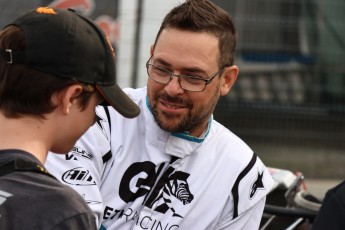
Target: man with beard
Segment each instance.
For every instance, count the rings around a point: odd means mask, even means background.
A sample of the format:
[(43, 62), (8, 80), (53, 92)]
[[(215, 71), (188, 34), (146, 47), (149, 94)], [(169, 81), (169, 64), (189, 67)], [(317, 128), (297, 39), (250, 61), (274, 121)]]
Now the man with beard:
[[(265, 197), (273, 185), (273, 181), (266, 167), (253, 151), (237, 136), (213, 119), (212, 115), (219, 97), (227, 95), (237, 78), (238, 68), (234, 63), (234, 55), (236, 43), (235, 27), (228, 13), (207, 0), (189, 0), (171, 10), (164, 19), (150, 53), (146, 66), (148, 76), (147, 87), (136, 89), (125, 89), (129, 96), (140, 106), (141, 112), (137, 118), (131, 119), (122, 118), (115, 110), (98, 108), (98, 122), (79, 141), (72, 152), (63, 159), (52, 158), (48, 159), (47, 167), (62, 181), (72, 186), (89, 202), (90, 206), (99, 216), (103, 229), (197, 229), (258, 229), (265, 202)], [(62, 168), (60, 162), (70, 161), (70, 168)]]

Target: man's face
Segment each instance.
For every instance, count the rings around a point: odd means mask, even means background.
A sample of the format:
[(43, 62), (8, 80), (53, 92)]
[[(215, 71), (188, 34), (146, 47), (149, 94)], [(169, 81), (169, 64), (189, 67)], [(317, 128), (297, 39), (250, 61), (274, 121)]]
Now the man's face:
[[(208, 84), (203, 92), (193, 92), (182, 89), (179, 83), (179, 78), (175, 77), (166, 85), (156, 82), (148, 77), (148, 99), (155, 118), (159, 126), (163, 129), (172, 132), (179, 132), (188, 131), (191, 136), (200, 136), (206, 127), (220, 95), (223, 95), (220, 77), (216, 76), (211, 83)], [(174, 73), (175, 74), (189, 75), (201, 77), (207, 80), (220, 69), (217, 63), (219, 52), (218, 43), (218, 39), (214, 36), (207, 33), (197, 33), (169, 28), (163, 30), (152, 53), (151, 63), (159, 67)]]

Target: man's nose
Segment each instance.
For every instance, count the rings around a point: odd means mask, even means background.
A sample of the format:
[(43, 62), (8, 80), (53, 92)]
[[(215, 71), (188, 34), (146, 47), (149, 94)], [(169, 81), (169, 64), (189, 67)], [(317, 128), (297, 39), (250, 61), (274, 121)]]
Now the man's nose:
[(182, 89), (179, 81), (180, 81), (179, 77), (173, 75), (171, 78), (171, 79), (165, 87), (165, 89), (168, 94), (168, 95), (173, 96), (184, 93), (184, 89), (183, 88)]

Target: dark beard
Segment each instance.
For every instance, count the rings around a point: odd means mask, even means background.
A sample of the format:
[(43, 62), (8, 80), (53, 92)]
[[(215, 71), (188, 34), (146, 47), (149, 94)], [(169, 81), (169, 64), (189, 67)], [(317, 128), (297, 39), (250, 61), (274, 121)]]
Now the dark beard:
[[(201, 121), (200, 117), (194, 116), (192, 116), (190, 112), (189, 112), (187, 116), (185, 117), (178, 123), (173, 127), (169, 127), (165, 125), (163, 121), (160, 120), (156, 108), (153, 108), (153, 115), (155, 119), (156, 122), (160, 128), (166, 131), (171, 132), (181, 133), (187, 131), (192, 130), (199, 126), (199, 125)], [(168, 119), (173, 119), (173, 117), (163, 112), (162, 115), (163, 116), (164, 116)]]
[(167, 119), (175, 119), (173, 118), (175, 117), (170, 114), (163, 112), (159, 113), (156, 106), (152, 107), (153, 116), (154, 116), (156, 122), (160, 128), (166, 131), (171, 132), (181, 133), (187, 131), (192, 130), (199, 126), (201, 122), (201, 118), (197, 115), (192, 115), (191, 111), (193, 107), (191, 102), (183, 100), (184, 99), (169, 97), (171, 96), (165, 94), (161, 94), (157, 96), (156, 101), (160, 100), (158, 99), (164, 99), (162, 100), (172, 103), (185, 104), (190, 110), (186, 117), (185, 117), (178, 123), (173, 127), (167, 126), (165, 124), (159, 117), (163, 116)]

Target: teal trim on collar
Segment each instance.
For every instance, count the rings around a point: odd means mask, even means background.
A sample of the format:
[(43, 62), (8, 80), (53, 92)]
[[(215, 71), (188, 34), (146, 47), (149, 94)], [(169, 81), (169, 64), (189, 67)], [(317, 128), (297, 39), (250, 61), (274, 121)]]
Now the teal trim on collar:
[(202, 143), (208, 134), (209, 132), (212, 120), (212, 115), (209, 120), (209, 121), (206, 133), (204, 134), (202, 138), (194, 137), (195, 136), (190, 136), (188, 132), (180, 133), (172, 133), (171, 135), (179, 138), (184, 139), (189, 141), (198, 143)]
[[(179, 138), (187, 140), (193, 142), (199, 143), (203, 142), (206, 136), (208, 135), (210, 128), (212, 120), (212, 116), (213, 116), (212, 114), (211, 117), (210, 117), (206, 133), (204, 134), (202, 138), (199, 138), (188, 135), (190, 134), (187, 131), (182, 133), (174, 133), (176, 132), (171, 133), (171, 135)], [(146, 96), (146, 104), (150, 112), (152, 113), (152, 111), (148, 100), (148, 96)]]
[(204, 138), (199, 138), (191, 136), (187, 134), (181, 133), (172, 133), (171, 135), (179, 138), (187, 140), (192, 142), (201, 143), (203, 142)]
[(149, 103), (148, 97), (146, 94), (146, 104), (150, 112), (152, 113), (152, 110)]

